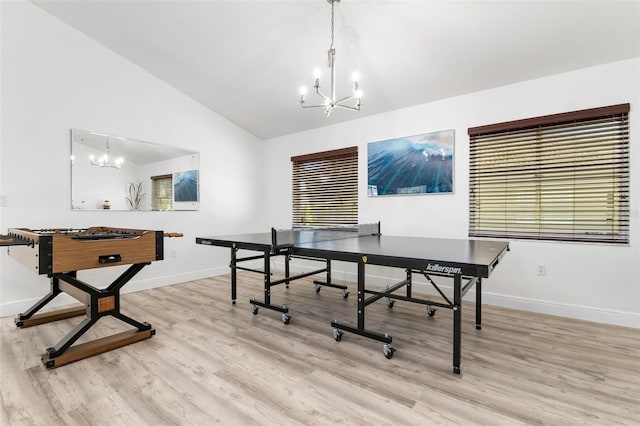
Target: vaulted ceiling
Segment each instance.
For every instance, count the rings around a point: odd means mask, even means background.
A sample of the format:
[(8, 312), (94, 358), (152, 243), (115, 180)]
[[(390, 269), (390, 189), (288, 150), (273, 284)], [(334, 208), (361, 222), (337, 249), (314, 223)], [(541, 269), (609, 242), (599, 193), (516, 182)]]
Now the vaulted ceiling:
[[(262, 139), (270, 138), (441, 99), (599, 64), (640, 56), (640, 1), (404, 1), (342, 0), (336, 7), (335, 22), (336, 80), (338, 97), (349, 95), (351, 89), (350, 72), (358, 70), (363, 94), (361, 112), (336, 110), (326, 119), (321, 109), (300, 109), (298, 89), (301, 85), (312, 86), (314, 67), (325, 70), (320, 84), (328, 91), (330, 76), (325, 62), (330, 41), (330, 5), (327, 0), (262, 1), (218, 1), (115, 0), (71, 1), (58, 0), (33, 3)], [(315, 95), (311, 92), (306, 98), (311, 102)]]

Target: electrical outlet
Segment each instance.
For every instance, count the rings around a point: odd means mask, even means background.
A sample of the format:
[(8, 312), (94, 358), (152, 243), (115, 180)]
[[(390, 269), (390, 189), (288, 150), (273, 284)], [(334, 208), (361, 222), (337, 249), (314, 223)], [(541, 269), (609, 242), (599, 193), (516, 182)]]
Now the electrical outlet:
[(546, 266), (543, 264), (537, 264), (536, 267), (536, 272), (538, 276), (545, 276), (546, 274)]
[(172, 258), (176, 258), (177, 256), (176, 250), (174, 249), (170, 251), (170, 257)]

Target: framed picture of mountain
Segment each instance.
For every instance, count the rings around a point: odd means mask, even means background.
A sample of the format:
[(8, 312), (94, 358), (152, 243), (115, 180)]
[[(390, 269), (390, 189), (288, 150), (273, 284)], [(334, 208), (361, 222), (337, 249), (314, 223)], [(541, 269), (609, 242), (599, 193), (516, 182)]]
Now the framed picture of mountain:
[(453, 193), (454, 184), (453, 179), (454, 149), (454, 130), (441, 131), (374, 142), (368, 144), (368, 196), (375, 196), (419, 194), (434, 194)]

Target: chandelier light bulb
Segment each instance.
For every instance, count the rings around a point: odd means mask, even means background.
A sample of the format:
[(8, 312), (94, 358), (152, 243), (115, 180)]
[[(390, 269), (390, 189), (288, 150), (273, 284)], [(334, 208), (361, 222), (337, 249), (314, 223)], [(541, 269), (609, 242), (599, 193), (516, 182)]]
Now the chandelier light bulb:
[(360, 74), (356, 71), (352, 73), (351, 77), (352, 81), (357, 82), (358, 82), (360, 78)]
[(353, 91), (353, 96), (359, 99), (360, 98), (361, 98), (363, 93), (362, 90), (358, 90), (360, 89)]
[(319, 68), (315, 68), (313, 74), (314, 78), (318, 79), (319, 78), (322, 76), (322, 72)]
[(308, 92), (307, 87), (305, 86), (300, 86), (299, 90), (299, 94), (302, 96), (305, 96)]

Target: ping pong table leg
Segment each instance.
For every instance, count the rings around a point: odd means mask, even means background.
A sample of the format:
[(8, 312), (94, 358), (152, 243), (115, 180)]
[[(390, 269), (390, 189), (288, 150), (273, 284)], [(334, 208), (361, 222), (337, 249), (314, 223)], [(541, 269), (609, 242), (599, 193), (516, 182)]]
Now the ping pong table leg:
[(482, 305), (481, 307), (482, 300), (481, 291), (482, 287), (481, 282), (481, 278), (478, 278), (478, 279), (475, 285), (476, 287), (476, 329), (479, 330), (481, 329), (481, 317)]
[(288, 288), (289, 288), (290, 282), (288, 279), (290, 276), (290, 260), (291, 256), (288, 252), (284, 257), (285, 257), (285, 278), (287, 278), (287, 280), (285, 280), (285, 287)]
[(265, 251), (264, 256), (264, 303), (268, 305), (270, 304), (270, 289), (271, 285), (270, 278), (271, 273), (270, 268), (270, 253), (267, 251)]
[(231, 247), (231, 265), (230, 263), (231, 269), (231, 294), (232, 304), (236, 304), (237, 294), (237, 272), (236, 268), (237, 260), (237, 253), (236, 255), (238, 249), (235, 247)]
[(331, 259), (325, 259), (326, 266), (324, 270), (319, 270), (318, 272), (324, 271), (326, 274), (326, 281), (315, 280), (313, 281), (316, 287), (315, 288), (316, 293), (319, 293), (322, 286), (340, 289), (342, 290), (342, 295), (344, 299), (348, 298), (349, 293), (347, 285), (341, 285), (332, 283), (331, 268)]
[(366, 305), (365, 296), (365, 266), (366, 260), (363, 258), (357, 262), (357, 296), (358, 300), (357, 307), (357, 327), (342, 323), (336, 320), (332, 320), (331, 324), (333, 328), (333, 336), (336, 341), (341, 341), (342, 331), (346, 331), (368, 338), (377, 340), (383, 342), (383, 353), (387, 359), (392, 358), (395, 351), (392, 345), (392, 337), (385, 333), (381, 333), (370, 331), (365, 328), (365, 309)]
[(357, 281), (357, 324), (358, 330), (365, 330), (365, 294), (364, 290), (365, 270), (365, 264), (362, 260), (358, 262)]
[(264, 264), (263, 268), (264, 282), (264, 301), (260, 301), (253, 298), (250, 301), (252, 312), (255, 316), (258, 312), (259, 307), (263, 307), (268, 309), (277, 311), (282, 313), (282, 320), (284, 324), (289, 324), (291, 318), (288, 314), (288, 309), (285, 305), (279, 306), (271, 304), (270, 297), (270, 290), (271, 286), (287, 281), (286, 279), (271, 283), (271, 271), (270, 258), (271, 256), (270, 249), (266, 249), (263, 254)]
[(461, 373), (461, 333), (462, 311), (461, 289), (462, 279), (461, 275), (454, 275), (454, 293), (453, 314), (454, 320), (453, 329), (453, 371), (456, 375)]

